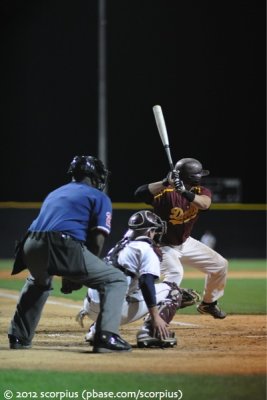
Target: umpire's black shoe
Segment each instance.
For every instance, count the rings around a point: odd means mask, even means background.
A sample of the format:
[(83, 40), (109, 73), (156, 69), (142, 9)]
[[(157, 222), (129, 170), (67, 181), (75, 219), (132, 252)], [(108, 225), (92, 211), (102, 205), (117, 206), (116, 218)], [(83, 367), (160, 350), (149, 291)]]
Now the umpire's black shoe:
[(29, 349), (31, 348), (31, 344), (27, 343), (13, 335), (10, 335), (9, 333), (8, 337), (9, 341), (9, 345), (10, 349)]
[(212, 303), (203, 303), (205, 302), (200, 303), (197, 307), (198, 312), (202, 314), (208, 314), (218, 319), (223, 319), (225, 318), (227, 314), (219, 308), (216, 301)]
[(128, 352), (132, 350), (132, 349), (131, 345), (124, 340), (118, 335), (114, 333), (105, 331), (103, 331), (98, 334), (95, 335), (94, 342), (93, 352), (96, 353), (101, 353), (122, 352)]

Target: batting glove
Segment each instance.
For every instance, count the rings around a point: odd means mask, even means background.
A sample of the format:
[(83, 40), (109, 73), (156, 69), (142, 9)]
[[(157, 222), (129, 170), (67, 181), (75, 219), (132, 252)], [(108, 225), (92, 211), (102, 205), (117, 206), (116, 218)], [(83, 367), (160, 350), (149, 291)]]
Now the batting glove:
[(172, 185), (172, 171), (170, 171), (167, 175), (162, 181), (162, 185), (166, 187), (169, 187), (167, 186)]
[(179, 175), (179, 171), (175, 170), (173, 170), (172, 173), (173, 184), (175, 188), (175, 190), (179, 193), (183, 193), (186, 189), (184, 185), (182, 180), (180, 179)]

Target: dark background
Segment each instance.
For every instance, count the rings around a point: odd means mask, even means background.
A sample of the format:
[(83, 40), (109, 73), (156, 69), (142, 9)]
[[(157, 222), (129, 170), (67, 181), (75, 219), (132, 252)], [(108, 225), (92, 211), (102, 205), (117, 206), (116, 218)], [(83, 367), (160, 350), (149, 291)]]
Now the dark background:
[[(198, 158), (214, 177), (233, 177), (241, 179), (243, 188), (242, 202), (265, 203), (266, 174), (265, 153), (266, 100), (265, 95), (265, 27), (266, 13), (264, 0), (210, 0), (107, 0), (107, 93), (108, 167), (112, 173), (108, 190), (113, 202), (134, 201), (133, 192), (140, 184), (162, 179), (168, 171), (168, 166), (155, 123), (152, 108), (155, 104), (161, 104), (167, 125), (173, 158), (192, 157)], [(98, 147), (98, 45), (97, 40), (98, 18), (98, 2), (85, 0), (45, 0), (23, 1), (1, 0), (1, 105), (1, 178), (0, 201), (42, 201), (45, 195), (57, 186), (67, 182), (66, 169), (75, 154), (97, 155)]]

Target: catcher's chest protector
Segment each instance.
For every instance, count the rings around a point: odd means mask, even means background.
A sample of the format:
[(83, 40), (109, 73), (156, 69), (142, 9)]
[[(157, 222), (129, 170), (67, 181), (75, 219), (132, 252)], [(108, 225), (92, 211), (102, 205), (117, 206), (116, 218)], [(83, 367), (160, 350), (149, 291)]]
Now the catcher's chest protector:
[[(120, 251), (122, 251), (128, 243), (130, 243), (132, 240), (128, 238), (126, 238), (121, 240), (114, 246), (116, 247), (112, 248), (104, 259), (104, 261), (118, 268), (120, 265), (118, 262), (118, 258)], [(150, 238), (146, 237), (148, 238), (143, 237), (145, 238), (139, 238), (133, 240), (136, 241), (141, 241), (149, 243), (151, 245), (158, 256), (159, 256), (158, 252), (157, 251), (156, 252), (154, 247), (158, 247), (153, 245), (155, 244), (154, 243)]]
[(113, 264), (112, 265), (117, 268), (120, 266), (118, 262), (118, 256), (120, 252), (126, 245), (126, 244), (130, 242), (130, 240), (128, 239), (121, 239), (115, 246), (115, 247), (110, 250), (108, 254), (103, 260), (109, 264)]

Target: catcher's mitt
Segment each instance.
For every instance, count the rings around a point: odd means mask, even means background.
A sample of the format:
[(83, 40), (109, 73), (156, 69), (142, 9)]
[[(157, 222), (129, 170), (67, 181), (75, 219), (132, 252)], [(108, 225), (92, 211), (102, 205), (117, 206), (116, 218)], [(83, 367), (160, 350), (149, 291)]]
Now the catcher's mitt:
[(180, 288), (180, 289), (182, 293), (182, 299), (180, 308), (184, 308), (189, 306), (194, 305), (201, 302), (202, 299), (200, 294), (196, 291), (192, 289)]
[(62, 277), (62, 286), (60, 290), (63, 294), (68, 294), (72, 293), (72, 291), (78, 290), (82, 288), (83, 286), (82, 284), (75, 282), (71, 281), (68, 279), (64, 277)]

